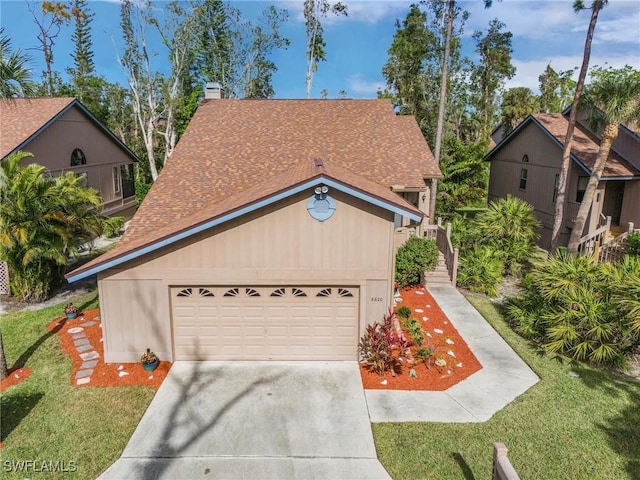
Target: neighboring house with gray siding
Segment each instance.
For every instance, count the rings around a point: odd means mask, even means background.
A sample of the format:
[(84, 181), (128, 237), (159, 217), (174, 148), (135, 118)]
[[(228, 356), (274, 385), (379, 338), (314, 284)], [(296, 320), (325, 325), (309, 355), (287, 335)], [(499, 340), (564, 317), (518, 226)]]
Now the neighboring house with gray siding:
[(71, 171), (84, 177), (85, 185), (99, 190), (102, 201), (101, 213), (107, 216), (121, 215), (127, 217), (132, 217), (136, 206), (133, 166), (137, 159), (134, 153), (75, 98), (48, 98), (29, 98), (7, 99), (0, 101), (0, 159), (18, 151), (31, 152), (34, 156), (23, 160), (24, 164), (36, 163), (47, 168), (51, 175), (56, 176)]
[[(484, 158), (490, 162), (489, 201), (510, 195), (526, 200), (534, 207), (536, 215), (542, 226), (539, 244), (547, 250), (550, 246), (557, 191), (557, 184), (560, 172), (569, 111), (562, 114), (535, 114), (529, 116), (495, 146)], [(583, 235), (591, 233), (601, 225), (604, 217), (611, 217), (613, 230), (625, 230), (630, 221), (636, 226), (640, 225), (640, 137), (636, 128), (621, 125), (619, 135), (613, 145), (606, 164)], [(579, 116), (572, 143), (571, 164), (568, 177), (563, 225), (560, 234), (560, 245), (566, 246), (599, 148), (599, 134), (591, 129), (583, 116)]]

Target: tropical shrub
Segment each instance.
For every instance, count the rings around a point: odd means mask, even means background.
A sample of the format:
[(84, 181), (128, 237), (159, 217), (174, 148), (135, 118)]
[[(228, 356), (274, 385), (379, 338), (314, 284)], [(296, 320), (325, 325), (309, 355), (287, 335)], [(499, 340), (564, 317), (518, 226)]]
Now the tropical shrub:
[(453, 247), (459, 249), (461, 253), (463, 253), (471, 249), (481, 241), (483, 237), (483, 233), (478, 227), (473, 219), (466, 218), (463, 216), (456, 216), (452, 219), (451, 226), (451, 239)]
[(522, 294), (507, 301), (507, 315), (518, 331), (542, 345), (547, 352), (566, 355), (576, 360), (610, 366), (623, 366), (638, 345), (640, 337), (640, 259), (629, 257), (619, 264), (597, 264), (593, 256), (574, 256), (561, 249), (556, 256), (550, 256), (534, 263), (534, 268), (525, 278), (521, 286)]
[(10, 287), (13, 294), (24, 301), (40, 301), (47, 297), (50, 290), (62, 280), (68, 257), (77, 252), (78, 247), (101, 233), (102, 219), (97, 212), (100, 200), (97, 190), (82, 187), (80, 177), (71, 172), (54, 178), (48, 176), (44, 167), (35, 164), (21, 166), (20, 161), (33, 155), (25, 152), (18, 152), (0, 161), (0, 260), (6, 261), (10, 272)]
[(120, 233), (124, 226), (124, 218), (120, 216), (105, 218), (103, 222), (103, 235), (108, 238), (112, 238), (117, 237)]
[(408, 319), (411, 315), (411, 310), (408, 306), (404, 305), (400, 305), (396, 310), (396, 316), (403, 319)]
[(437, 245), (434, 241), (412, 235), (399, 249), (396, 255), (395, 281), (400, 288), (419, 284), (425, 271), (434, 270), (437, 265), (439, 252)]
[(640, 256), (640, 232), (635, 232), (630, 234), (627, 238), (626, 247), (625, 253), (631, 255), (636, 256)]
[(473, 292), (484, 293), (492, 297), (498, 296), (498, 287), (502, 280), (502, 274), (504, 266), (500, 253), (490, 246), (478, 246), (464, 253), (460, 258), (458, 271), (457, 284), (468, 289)]
[(146, 183), (140, 180), (136, 176), (135, 181), (135, 186), (136, 206), (140, 206), (153, 184), (151, 183)]
[(394, 353), (399, 350), (404, 346), (394, 331), (394, 313), (390, 310), (384, 317), (382, 323), (374, 322), (366, 327), (364, 333), (359, 342), (358, 349), (361, 364), (369, 370), (382, 376), (386, 372), (390, 371), (395, 373), (399, 373), (401, 369), (401, 364), (399, 356)]
[(539, 223), (536, 218), (532, 206), (522, 200), (509, 195), (504, 199), (500, 199), (490, 203), (488, 209), (476, 217), (476, 224), (484, 238), (484, 243), (494, 248), (494, 250), (502, 253), (505, 268), (508, 273), (518, 273), (522, 262), (529, 257), (535, 248), (535, 241), (538, 236), (536, 231), (539, 227)]
[(406, 319), (402, 322), (402, 326), (407, 333), (408, 333), (411, 340), (414, 345), (419, 346), (423, 344), (424, 340), (424, 332), (418, 320), (412, 317)]

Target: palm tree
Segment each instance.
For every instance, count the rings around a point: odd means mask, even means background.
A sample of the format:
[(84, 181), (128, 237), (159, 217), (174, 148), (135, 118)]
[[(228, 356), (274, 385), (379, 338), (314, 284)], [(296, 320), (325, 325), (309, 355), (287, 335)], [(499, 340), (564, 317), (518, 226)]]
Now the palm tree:
[(27, 65), (31, 60), (30, 56), (23, 53), (19, 50), (12, 52), (10, 39), (4, 35), (4, 29), (0, 27), (0, 99), (18, 97), (23, 97), (32, 96), (35, 91), (34, 85), (30, 79), (31, 75)]
[(62, 280), (68, 257), (76, 252), (78, 247), (101, 232), (102, 218), (97, 211), (100, 201), (97, 190), (82, 187), (80, 177), (71, 172), (52, 179), (47, 175), (44, 167), (35, 164), (21, 166), (20, 161), (33, 155), (25, 152), (17, 152), (0, 161), (0, 260), (6, 261), (10, 272), (10, 286), (13, 293), (24, 301), (41, 301), (47, 296), (51, 288)]
[[(593, 36), (597, 22), (598, 15), (600, 11), (608, 2), (608, 0), (595, 0), (592, 5), (592, 13), (586, 37), (583, 56), (583, 61), (581, 66), (568, 122), (567, 132), (565, 138), (563, 153), (563, 159), (558, 183), (554, 219), (551, 242), (551, 251), (554, 252), (558, 244), (560, 231), (562, 226), (566, 192), (567, 181), (571, 158), (571, 151), (572, 139), (576, 121), (578, 108), (584, 85), (589, 63)], [(574, 11), (579, 12), (585, 8), (583, 0), (574, 0)]]
[(535, 241), (538, 236), (537, 231), (540, 225), (535, 215), (533, 207), (521, 199), (508, 195), (507, 197), (490, 203), (488, 209), (477, 217), (476, 224), (484, 238), (483, 242), (487, 242), (500, 256), (504, 261), (506, 270), (511, 273), (517, 273), (520, 263), (531, 256), (535, 248)]
[(634, 121), (640, 121), (640, 72), (629, 67), (620, 69), (601, 70), (595, 73), (597, 77), (585, 94), (585, 98), (581, 105), (588, 113), (594, 128), (603, 128), (599, 149), (585, 193), (581, 203), (569, 241), (568, 248), (569, 252), (577, 252), (581, 236), (588, 216), (590, 212), (597, 188), (613, 142), (617, 138), (620, 124), (630, 123)]

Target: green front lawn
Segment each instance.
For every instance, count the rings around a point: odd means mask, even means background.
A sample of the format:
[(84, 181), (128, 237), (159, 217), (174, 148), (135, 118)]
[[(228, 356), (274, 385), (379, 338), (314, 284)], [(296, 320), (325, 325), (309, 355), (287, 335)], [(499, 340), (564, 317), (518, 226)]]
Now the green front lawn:
[[(542, 379), (539, 383), (487, 422), (472, 424), (375, 424), (373, 428), (379, 457), (394, 479), (490, 479), (493, 441), (501, 441), (507, 445), (512, 462), (523, 479), (640, 479), (640, 384), (584, 366), (570, 365), (538, 354), (529, 343), (513, 333), (491, 302), (482, 296), (473, 296), (469, 299)], [(0, 439), (5, 444), (0, 453), (2, 478), (46, 478), (53, 477), (94, 478), (117, 459), (155, 392), (147, 387), (91, 388), (72, 387), (70, 381), (71, 363), (61, 348), (58, 337), (47, 332), (46, 324), (61, 313), (62, 305), (33, 312), (5, 314), (0, 321), (9, 367), (20, 357), (33, 372), (30, 378), (2, 393)], [(74, 461), (78, 472), (50, 474), (8, 473), (7, 468), (11, 461)], [(98, 301), (95, 293), (72, 300), (84, 309), (95, 307)], [(579, 372), (579, 378), (570, 377), (569, 371)]]
[[(46, 325), (54, 318), (61, 316), (63, 304), (31, 312), (17, 312), (3, 315), (0, 322), (9, 369), (19, 359), (32, 370), (31, 377), (1, 393), (0, 441), (5, 444), (0, 450), (2, 478), (94, 478), (118, 458), (156, 390), (148, 387), (129, 387), (107, 388), (75, 387), (71, 385), (71, 361), (61, 348), (58, 336), (47, 331)], [(41, 462), (64, 462), (67, 469), (72, 461), (78, 467), (75, 473), (34, 473), (33, 469), (28, 471), (9, 473), (13, 462), (35, 461), (41, 470)], [(71, 299), (82, 309), (97, 307), (97, 293)]]
[[(615, 480), (640, 478), (640, 383), (582, 365), (571, 364), (539, 354), (529, 342), (516, 335), (508, 326), (495, 306), (485, 296), (469, 295), (469, 300), (540, 377), (541, 381), (487, 422), (471, 424), (414, 423), (374, 424), (373, 429), (379, 458), (394, 479), (491, 479), (492, 442), (506, 443), (512, 463), (522, 479)], [(572, 371), (580, 374), (578, 379), (568, 374)]]

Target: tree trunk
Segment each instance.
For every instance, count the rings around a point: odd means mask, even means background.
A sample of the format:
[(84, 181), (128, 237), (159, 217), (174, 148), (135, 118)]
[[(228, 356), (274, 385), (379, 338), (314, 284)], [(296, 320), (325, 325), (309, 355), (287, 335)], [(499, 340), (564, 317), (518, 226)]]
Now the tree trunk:
[(1, 331), (0, 333), (0, 380), (2, 380), (6, 378), (8, 374), (8, 372), (5, 355)]
[(596, 25), (598, 15), (603, 6), (603, 0), (596, 0), (593, 4), (591, 18), (586, 36), (583, 59), (575, 91), (565, 138), (561, 168), (557, 190), (554, 219), (550, 249), (553, 253), (558, 247), (560, 231), (562, 227), (566, 193), (567, 179), (570, 166), (572, 141), (577, 115), (580, 98), (581, 97), (588, 68), (590, 57), (592, 40)]
[(608, 124), (604, 130), (599, 150), (584, 196), (580, 205), (571, 235), (569, 240), (568, 249), (569, 253), (577, 253), (577, 252), (587, 218), (591, 210), (596, 191), (613, 142), (617, 138), (618, 132), (618, 124)]
[[(440, 161), (441, 149), (444, 127), (444, 118), (446, 102), (448, 75), (448, 66), (450, 54), (450, 47), (452, 32), (452, 27), (455, 4), (455, 0), (448, 0), (447, 23), (445, 41), (445, 48), (442, 69), (437, 126), (434, 154), (435, 160), (438, 165)], [(433, 179), (431, 186), (429, 211), (430, 223), (433, 223), (435, 216), (435, 212), (437, 189), (437, 180)]]

